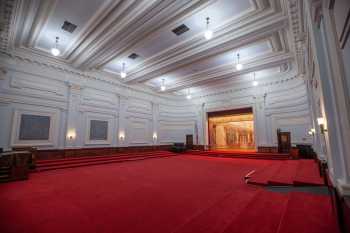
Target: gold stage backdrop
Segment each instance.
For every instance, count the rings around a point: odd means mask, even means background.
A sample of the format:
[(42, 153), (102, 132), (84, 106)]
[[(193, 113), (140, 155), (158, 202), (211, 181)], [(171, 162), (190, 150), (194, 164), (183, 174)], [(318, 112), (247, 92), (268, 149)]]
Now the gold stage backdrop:
[(250, 150), (255, 149), (254, 132), (254, 122), (252, 113), (242, 113), (242, 114), (223, 116), (213, 116), (209, 117), (209, 143), (212, 149), (231, 149)]

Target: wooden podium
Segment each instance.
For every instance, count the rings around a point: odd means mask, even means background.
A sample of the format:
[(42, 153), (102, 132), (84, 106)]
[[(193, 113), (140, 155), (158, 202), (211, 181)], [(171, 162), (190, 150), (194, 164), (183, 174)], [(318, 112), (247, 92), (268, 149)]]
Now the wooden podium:
[(281, 132), (279, 128), (277, 131), (278, 145), (278, 153), (290, 153), (291, 147), (291, 136), (290, 132)]

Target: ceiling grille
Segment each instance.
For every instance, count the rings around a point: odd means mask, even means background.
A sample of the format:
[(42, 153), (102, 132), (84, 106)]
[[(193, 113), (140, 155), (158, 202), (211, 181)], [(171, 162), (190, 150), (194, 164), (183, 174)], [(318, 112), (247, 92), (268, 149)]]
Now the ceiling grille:
[(135, 53), (133, 53), (129, 55), (128, 58), (133, 59), (133, 60), (139, 57), (139, 55)]
[(184, 24), (181, 25), (172, 30), (172, 32), (176, 34), (178, 36), (184, 33), (190, 29)]
[(62, 29), (70, 33), (73, 33), (74, 31), (77, 27), (78, 26), (70, 22), (66, 21), (65, 20), (63, 26), (62, 24)]

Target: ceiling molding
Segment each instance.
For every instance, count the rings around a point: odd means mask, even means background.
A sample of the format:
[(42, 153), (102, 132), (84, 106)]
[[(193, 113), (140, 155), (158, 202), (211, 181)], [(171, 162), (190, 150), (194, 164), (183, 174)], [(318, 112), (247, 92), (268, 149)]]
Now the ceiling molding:
[(219, 69), (215, 69), (208, 72), (204, 72), (198, 73), (194, 75), (185, 77), (182, 82), (175, 83), (171, 87), (167, 89), (167, 92), (172, 92), (188, 88), (189, 87), (193, 87), (205, 84), (209, 84), (215, 82), (219, 80), (236, 78), (244, 74), (250, 73), (269, 68), (281, 65), (289, 62), (294, 58), (294, 54), (281, 52), (275, 54), (273, 53), (261, 58), (252, 60), (245, 63), (243, 63), (244, 69), (240, 71), (235, 71), (232, 63), (221, 66)]
[(273, 19), (269, 18), (266, 20), (259, 20), (252, 25), (237, 29), (230, 30), (212, 39), (213, 43), (206, 43), (206, 41), (198, 40), (189, 47), (173, 49), (157, 59), (152, 58), (152, 61), (145, 62), (140, 68), (130, 72), (129, 76), (123, 81), (127, 83), (143, 82), (161, 75), (204, 58), (207, 58), (216, 54), (229, 51), (265, 38), (282, 29), (287, 25), (287, 18), (282, 15), (278, 16), (273, 16)]

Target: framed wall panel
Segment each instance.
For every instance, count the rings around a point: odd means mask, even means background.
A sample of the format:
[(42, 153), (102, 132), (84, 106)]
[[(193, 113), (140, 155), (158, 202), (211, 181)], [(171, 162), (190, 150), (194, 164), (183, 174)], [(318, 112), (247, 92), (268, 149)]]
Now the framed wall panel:
[(30, 109), (15, 109), (14, 111), (12, 127), (11, 140), (11, 146), (56, 146), (58, 137), (58, 125), (59, 111), (49, 111), (42, 109), (34, 109), (28, 110)]
[(85, 133), (85, 144), (88, 145), (108, 145), (112, 143), (112, 134), (114, 127), (114, 120), (113, 116), (98, 114), (89, 113), (85, 113), (86, 128)]

